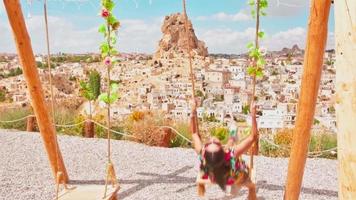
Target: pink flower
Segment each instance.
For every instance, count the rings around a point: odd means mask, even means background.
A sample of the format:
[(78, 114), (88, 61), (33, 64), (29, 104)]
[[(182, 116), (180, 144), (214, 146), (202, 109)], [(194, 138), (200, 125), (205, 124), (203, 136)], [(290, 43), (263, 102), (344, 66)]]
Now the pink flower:
[(111, 65), (112, 62), (110, 57), (106, 57), (104, 60), (104, 64), (108, 66)]
[(109, 15), (109, 11), (105, 8), (103, 8), (101, 12), (101, 16), (105, 18), (107, 18)]
[(227, 184), (228, 185), (233, 185), (235, 181), (231, 176), (229, 179), (228, 177)]

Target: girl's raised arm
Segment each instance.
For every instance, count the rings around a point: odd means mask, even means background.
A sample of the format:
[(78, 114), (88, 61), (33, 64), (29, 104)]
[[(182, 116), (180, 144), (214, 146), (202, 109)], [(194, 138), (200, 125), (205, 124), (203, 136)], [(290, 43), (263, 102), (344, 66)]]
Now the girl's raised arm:
[(251, 134), (244, 140), (239, 144), (235, 146), (234, 150), (235, 152), (235, 156), (239, 156), (245, 152), (251, 147), (254, 142), (258, 137), (258, 132), (256, 116), (256, 107), (253, 105), (251, 109), (252, 125)]
[(200, 134), (199, 135), (198, 121), (196, 107), (196, 102), (193, 102), (192, 108), (192, 112), (190, 120), (190, 128), (191, 130), (193, 143), (195, 151), (199, 154), (202, 148), (202, 144)]

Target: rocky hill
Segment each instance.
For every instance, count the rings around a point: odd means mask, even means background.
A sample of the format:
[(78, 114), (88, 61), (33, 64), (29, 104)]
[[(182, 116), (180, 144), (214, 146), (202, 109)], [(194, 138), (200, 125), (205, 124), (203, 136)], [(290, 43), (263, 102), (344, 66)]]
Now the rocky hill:
[[(175, 13), (165, 17), (161, 30), (163, 34), (162, 38), (159, 42), (158, 50), (155, 55), (156, 59), (164, 58), (169, 59), (174, 58), (178, 55), (186, 54), (188, 51), (187, 49), (188, 37), (186, 36), (184, 20), (184, 15), (179, 13)], [(189, 44), (194, 56), (199, 56), (204, 57), (208, 56), (208, 51), (206, 47), (204, 42), (199, 40), (195, 34), (191, 21), (189, 20), (188, 26), (189, 28), (190, 41)]]
[(296, 55), (300, 55), (304, 54), (304, 50), (303, 50), (298, 47), (299, 46), (295, 44), (292, 48), (286, 48), (286, 47), (281, 50), (280, 53), (284, 55), (289, 55), (287, 54)]

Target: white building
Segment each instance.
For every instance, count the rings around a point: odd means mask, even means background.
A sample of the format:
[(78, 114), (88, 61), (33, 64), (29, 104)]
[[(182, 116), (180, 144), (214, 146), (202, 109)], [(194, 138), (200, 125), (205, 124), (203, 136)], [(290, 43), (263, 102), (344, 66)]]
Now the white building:
[(284, 119), (287, 114), (287, 104), (278, 104), (277, 108), (273, 109), (266, 109), (262, 111), (262, 116), (259, 117), (258, 122), (258, 127), (261, 128), (269, 128), (273, 129), (282, 128), (284, 127)]

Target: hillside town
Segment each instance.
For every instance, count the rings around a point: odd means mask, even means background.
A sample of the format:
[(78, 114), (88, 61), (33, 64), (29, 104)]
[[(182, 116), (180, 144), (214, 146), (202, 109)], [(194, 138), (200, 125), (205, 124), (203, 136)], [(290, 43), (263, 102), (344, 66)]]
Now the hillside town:
[[(195, 93), (200, 102), (197, 112), (200, 119), (215, 122), (225, 122), (232, 119), (238, 122), (249, 122), (248, 111), (248, 106), (252, 96), (252, 80), (246, 70), (249, 63), (247, 55), (233, 55), (215, 56), (209, 55), (204, 43), (198, 40), (190, 23), (191, 38), (186, 38), (182, 32), (182, 15), (175, 14), (166, 17), (162, 26), (163, 36), (154, 55), (131, 53), (118, 56), (119, 61), (112, 69), (112, 80), (120, 85), (120, 100), (112, 106), (111, 112), (114, 119), (123, 119), (136, 110), (163, 111), (167, 117), (177, 120), (188, 120), (191, 113), (191, 105), (190, 101), (192, 93), (186, 44), (188, 41), (193, 53), (193, 64), (196, 87)], [(258, 79), (256, 90), (258, 113), (258, 126), (261, 128), (276, 129), (293, 127), (295, 123), (303, 65), (303, 51), (295, 44), (292, 48), (285, 48), (280, 51), (266, 52), (266, 63), (263, 78)], [(56, 103), (74, 109), (78, 109), (84, 113), (88, 110), (87, 102), (80, 95), (79, 80), (85, 80), (89, 71), (94, 69), (100, 72), (102, 79), (105, 80), (105, 66), (99, 61), (97, 54), (74, 55), (58, 53), (52, 56), (54, 65), (51, 71), (53, 78), (53, 85)], [(335, 55), (333, 50), (326, 51), (314, 123), (314, 128), (326, 128), (336, 133), (335, 102), (335, 69), (334, 65)], [(5, 94), (1, 106), (25, 106), (30, 104), (27, 88), (17, 56), (12, 54), (0, 54), (0, 91)], [(50, 88), (45, 55), (37, 55), (36, 60), (47, 100), (50, 100)], [(104, 104), (98, 102), (94, 114), (104, 108)], [(69, 61), (64, 58), (76, 56), (83, 59)], [(102, 91), (107, 87), (106, 81), (102, 81)]]

